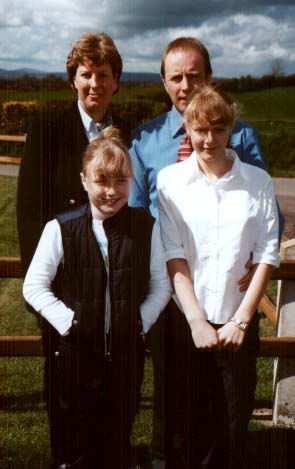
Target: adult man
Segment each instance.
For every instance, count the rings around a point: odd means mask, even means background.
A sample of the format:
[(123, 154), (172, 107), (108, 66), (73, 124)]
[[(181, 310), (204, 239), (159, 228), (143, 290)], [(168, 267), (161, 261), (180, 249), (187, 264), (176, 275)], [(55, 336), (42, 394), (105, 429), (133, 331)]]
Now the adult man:
[[(131, 205), (144, 208), (150, 211), (153, 216), (157, 217), (156, 177), (160, 169), (176, 162), (178, 147), (185, 133), (182, 123), (182, 117), (190, 91), (198, 88), (211, 81), (212, 71), (208, 51), (196, 38), (188, 38), (179, 38), (171, 42), (164, 51), (161, 67), (161, 75), (165, 88), (171, 99), (173, 106), (168, 113), (161, 115), (138, 127), (132, 134), (132, 145), (130, 151), (133, 164), (134, 178), (130, 200)], [(256, 132), (253, 128), (243, 122), (238, 121), (231, 135), (230, 142), (231, 147), (237, 152), (241, 160), (255, 165), (264, 168), (264, 164)]]
[[(43, 227), (48, 220), (58, 213), (79, 205), (87, 201), (87, 195), (80, 181), (80, 172), (83, 153), (88, 143), (100, 134), (104, 128), (109, 126), (113, 123), (120, 128), (121, 124), (116, 117), (110, 115), (109, 106), (113, 95), (117, 90), (122, 70), (122, 62), (121, 57), (111, 37), (103, 33), (99, 34), (87, 33), (79, 38), (70, 51), (67, 60), (67, 71), (70, 84), (78, 98), (65, 110), (57, 114), (51, 110), (42, 112), (33, 120), (29, 129), (19, 175), (17, 203), (17, 219), (22, 267), (25, 275), (32, 258)], [(53, 361), (59, 358), (55, 356), (57, 335), (45, 320), (41, 321), (43, 345), (46, 357), (45, 366), (45, 395), (50, 421), (53, 449), (56, 444), (52, 430), (55, 420), (54, 398), (55, 385)], [(130, 134), (128, 128), (124, 135)]]
[[(179, 145), (186, 133), (182, 125), (182, 115), (186, 107), (188, 97), (192, 90), (200, 88), (211, 81), (212, 71), (208, 51), (200, 41), (191, 37), (181, 37), (171, 42), (164, 51), (161, 67), (161, 75), (165, 88), (171, 99), (173, 105), (171, 110), (138, 127), (133, 133), (130, 154), (132, 159), (134, 175), (129, 204), (149, 211), (154, 216), (158, 218), (156, 182), (158, 172), (163, 168), (176, 162)], [(154, 468), (165, 468), (164, 451), (165, 443), (169, 468), (189, 468), (191, 464), (197, 464), (196, 460), (192, 461), (191, 456), (200, 460), (206, 456), (206, 438), (202, 435), (195, 435), (195, 442), (205, 448), (203, 454), (195, 455), (188, 442), (192, 432), (191, 425), (192, 406), (196, 405), (193, 388), (195, 379), (191, 374), (194, 367), (189, 365), (189, 361), (194, 359), (191, 355), (190, 334), (176, 305), (171, 301), (151, 331), (150, 338), (154, 369), (154, 390), (155, 394), (153, 439), (151, 451)], [(264, 164), (255, 130), (245, 123), (238, 120), (231, 134), (229, 144), (237, 153), (242, 161), (264, 168)], [(169, 419), (165, 438), (165, 400), (168, 401), (168, 413)], [(248, 279), (240, 279), (240, 286), (244, 289)], [(201, 395), (198, 402), (202, 402)], [(164, 383), (164, 374), (167, 378)]]

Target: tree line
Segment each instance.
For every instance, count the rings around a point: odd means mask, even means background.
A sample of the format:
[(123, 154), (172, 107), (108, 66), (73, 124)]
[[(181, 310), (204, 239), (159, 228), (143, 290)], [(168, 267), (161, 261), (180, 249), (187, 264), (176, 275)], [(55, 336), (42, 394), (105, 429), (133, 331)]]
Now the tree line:
[[(238, 92), (257, 91), (277, 87), (286, 87), (295, 86), (295, 74), (283, 75), (270, 74), (257, 78), (250, 75), (239, 77), (241, 78), (219, 79), (219, 80), (227, 91), (235, 93)], [(0, 78), (0, 90), (23, 91), (37, 91), (41, 90), (56, 91), (69, 89), (69, 85), (66, 79), (61, 76), (50, 74), (42, 78), (26, 75), (14, 78)], [(123, 82), (121, 85), (128, 87), (132, 86), (133, 82)]]

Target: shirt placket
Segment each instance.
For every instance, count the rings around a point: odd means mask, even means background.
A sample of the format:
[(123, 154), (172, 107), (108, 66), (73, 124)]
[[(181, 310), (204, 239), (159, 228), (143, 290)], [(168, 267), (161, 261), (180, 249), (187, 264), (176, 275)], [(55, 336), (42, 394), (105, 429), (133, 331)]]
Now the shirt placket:
[(218, 308), (218, 277), (219, 273), (218, 264), (218, 255), (219, 233), (219, 222), (220, 210), (219, 203), (220, 199), (218, 190), (216, 188), (213, 184), (210, 184), (209, 191), (210, 189), (211, 211), (210, 216), (211, 220), (210, 227), (208, 235), (209, 253), (209, 282), (210, 286), (211, 306), (211, 310), (214, 316), (216, 316)]

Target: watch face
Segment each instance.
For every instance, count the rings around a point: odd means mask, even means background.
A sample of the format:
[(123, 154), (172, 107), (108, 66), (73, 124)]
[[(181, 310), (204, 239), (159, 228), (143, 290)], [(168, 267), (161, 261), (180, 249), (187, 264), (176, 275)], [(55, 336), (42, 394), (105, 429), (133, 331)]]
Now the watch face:
[(239, 319), (232, 318), (231, 321), (233, 321), (236, 325), (238, 327), (243, 330), (246, 330), (248, 325), (248, 324), (242, 321), (237, 320)]

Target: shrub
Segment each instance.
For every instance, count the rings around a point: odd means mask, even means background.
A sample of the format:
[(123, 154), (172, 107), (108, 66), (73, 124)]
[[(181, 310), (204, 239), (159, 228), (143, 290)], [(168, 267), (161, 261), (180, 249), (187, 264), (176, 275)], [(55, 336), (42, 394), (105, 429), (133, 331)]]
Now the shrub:
[(18, 102), (16, 101), (2, 102), (1, 111), (0, 127), (5, 129), (7, 133), (16, 135), (25, 133), (29, 122), (32, 117), (36, 111), (36, 101)]

